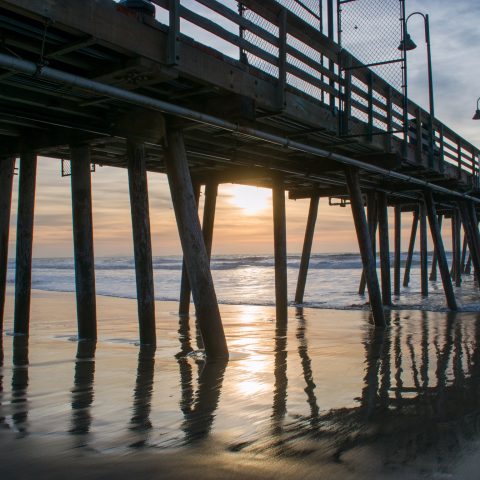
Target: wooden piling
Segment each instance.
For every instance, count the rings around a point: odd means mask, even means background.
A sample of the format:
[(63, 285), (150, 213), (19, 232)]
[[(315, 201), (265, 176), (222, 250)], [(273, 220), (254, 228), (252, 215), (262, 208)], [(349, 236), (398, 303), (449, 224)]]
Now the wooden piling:
[(478, 285), (480, 285), (480, 252), (478, 248), (477, 243), (475, 239), (475, 233), (476, 225), (473, 224), (468, 207), (466, 201), (459, 201), (458, 204), (463, 225), (467, 238), (467, 242), (470, 253), (471, 264), (473, 263), (474, 272)]
[(479, 225), (478, 218), (476, 212), (475, 204), (472, 202), (468, 202), (467, 205), (468, 210), (470, 215), (473, 233), (474, 233), (474, 237), (477, 247), (479, 254), (479, 260), (480, 258), (480, 238)]
[(401, 215), (402, 209), (401, 205), (396, 205), (394, 211), (394, 236), (395, 234), (394, 243), (394, 295), (400, 295), (400, 289), (401, 267)]
[(378, 192), (377, 195), (378, 210), (379, 232), (380, 261), (381, 265), (381, 273), (382, 295), (383, 304), (389, 306), (392, 304), (391, 295), (391, 282), (390, 261), (389, 238), (388, 221), (387, 198), (386, 194), (382, 192)]
[(441, 232), (431, 191), (426, 191), (424, 194), (425, 202), (431, 233), (437, 256), (438, 265), (447, 302), (449, 308), (454, 311), (458, 309), (453, 288), (445, 252)]
[(145, 149), (143, 143), (127, 139), (127, 161), (130, 199), (136, 278), (137, 302), (140, 344), (145, 345), (156, 345), (155, 307), (152, 255), (149, 209), (148, 188), (145, 153)]
[(386, 323), (380, 290), (373, 253), (371, 240), (364, 209), (359, 180), (358, 170), (351, 168), (347, 168), (345, 172), (347, 184), (350, 196), (352, 212), (361, 255), (368, 289), (374, 324), (379, 327), (384, 327)]
[(12, 191), (15, 162), (15, 157), (7, 157), (5, 158), (0, 158), (0, 337), (3, 330), (4, 311), (8, 265), (8, 247)]
[(281, 176), (275, 176), (273, 180), (272, 198), (273, 202), (273, 218), (274, 240), (275, 276), (276, 319), (278, 326), (285, 325), (288, 318), (287, 268), (286, 226), (285, 199), (285, 193), (283, 179)]
[(215, 181), (206, 182), (205, 193), (205, 198), (202, 227), (202, 232), (209, 261), (210, 261), (213, 241), (214, 224), (216, 207), (216, 202), (218, 191), (218, 183)]
[(78, 338), (82, 340), (94, 340), (97, 336), (95, 276), (93, 233), (91, 186), (91, 168), (90, 149), (87, 144), (71, 146), (71, 185), (74, 252)]
[(404, 287), (408, 287), (410, 278), (410, 273), (413, 256), (416, 237), (418, 227), (419, 219), (419, 211), (418, 207), (414, 210), (413, 216), (412, 225), (408, 251), (407, 256), (405, 267), (403, 285)]
[[(466, 259), (467, 253), (467, 242), (466, 235), (464, 232), (462, 248), (461, 261), (461, 274), (466, 273), (466, 263), (467, 257)], [(461, 229), (461, 223), (460, 212), (458, 218), (460, 227)]]
[(427, 298), (428, 294), (428, 262), (427, 239), (426, 207), (424, 202), (421, 202), (420, 207), (420, 259), (421, 281), (421, 295)]
[(320, 197), (317, 195), (311, 196), (309, 210), (301, 259), (297, 283), (295, 298), (295, 303), (299, 304), (303, 303), (310, 258), (316, 222), (318, 214), (318, 210)]
[[(189, 314), (190, 307), (190, 303), (191, 291), (185, 259), (183, 259), (182, 264), (182, 269), (180, 290), (179, 305), (179, 314), (184, 316)], [(193, 186), (196, 205), (198, 210), (199, 203), (201, 186), (198, 182), (193, 182)]]
[(461, 224), (458, 211), (459, 210), (455, 209), (452, 214), (452, 242), (453, 246), (452, 257), (453, 279), (457, 287), (461, 287)]
[[(376, 234), (378, 223), (376, 192), (374, 191), (368, 191), (367, 194), (367, 219), (369, 231), (371, 239), (373, 256), (376, 263)], [(366, 286), (365, 274), (362, 269), (362, 273), (359, 288), (358, 295), (364, 295)]]
[(33, 238), (36, 174), (37, 158), (35, 152), (26, 152), (21, 155), (20, 162), (17, 227), (16, 252), (15, 299), (14, 320), (14, 333), (28, 336), (29, 332), (31, 289), (32, 250)]
[[(436, 281), (437, 279), (437, 253), (435, 249), (432, 256), (432, 263), (429, 278), (430, 281)], [(437, 220), (438, 218), (439, 227), (441, 231), (443, 220), (443, 215), (438, 215)]]
[(228, 357), (228, 351), (208, 259), (197, 210), (193, 188), (188, 165), (183, 135), (181, 131), (171, 128), (167, 129), (167, 140), (164, 159), (180, 238), (192, 291), (199, 327), (201, 331), (207, 356), (212, 357), (224, 358)]

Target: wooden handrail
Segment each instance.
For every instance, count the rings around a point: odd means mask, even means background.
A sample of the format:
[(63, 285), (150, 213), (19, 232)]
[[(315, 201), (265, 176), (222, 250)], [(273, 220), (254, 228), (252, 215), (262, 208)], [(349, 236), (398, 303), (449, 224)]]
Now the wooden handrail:
[[(399, 127), (403, 120), (403, 114), (397, 110), (404, 109), (404, 95), (352, 55), (307, 22), (274, 0), (240, 0), (242, 5), (264, 19), (272, 26), (271, 31), (257, 24), (216, 0), (194, 0), (199, 4), (236, 25), (250, 32), (274, 48), (268, 50), (241, 37), (239, 33), (231, 31), (196, 11), (178, 4), (178, 0), (152, 0), (155, 4), (167, 10), (176, 2), (180, 17), (266, 62), (276, 69), (267, 73), (278, 79), (278, 87), (299, 90), (298, 86), (292, 82), (292, 76), (333, 97), (342, 100), (342, 104), (353, 111), (342, 119), (342, 130), (348, 129), (349, 117), (354, 116), (356, 110), (367, 118), (366, 124), (371, 126), (366, 130), (372, 132), (374, 120), (382, 123), (382, 128), (386, 131)], [(465, 140), (437, 119), (433, 119), (435, 152), (439, 152), (443, 160), (456, 160), (459, 170), (466, 170), (473, 175), (479, 175), (474, 163), (480, 156), (480, 150)], [(408, 143), (417, 142), (417, 159), (425, 154), (423, 146), (429, 148), (428, 135), (429, 113), (414, 102), (407, 100), (406, 105), (408, 116), (416, 120), (414, 130), (407, 128)], [(284, 44), (285, 46), (283, 62), (272, 50), (279, 52)], [(348, 82), (340, 73), (348, 64)], [(285, 11), (285, 28), (281, 29), (280, 19)], [(303, 94), (310, 95), (314, 100), (321, 101), (316, 95), (303, 90)], [(345, 92), (358, 96), (345, 101)], [(302, 44), (313, 53), (299, 50)], [(285, 40), (274, 32), (284, 31)], [(333, 71), (325, 65), (333, 61), (334, 67)], [(420, 143), (416, 138), (423, 138)], [(285, 77), (283, 82), (279, 75)]]

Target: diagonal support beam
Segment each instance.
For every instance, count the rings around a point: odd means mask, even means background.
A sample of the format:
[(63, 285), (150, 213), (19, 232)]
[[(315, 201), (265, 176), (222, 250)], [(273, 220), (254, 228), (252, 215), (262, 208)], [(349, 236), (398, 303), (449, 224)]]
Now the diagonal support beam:
[(354, 221), (361, 255), (369, 294), (371, 310), (372, 310), (374, 324), (379, 327), (385, 327), (386, 324), (385, 317), (377, 274), (375, 260), (373, 254), (372, 245), (363, 204), (363, 201), (360, 187), (358, 170), (349, 167), (345, 172), (348, 189), (350, 194), (352, 213)]
[(204, 343), (206, 355), (211, 358), (228, 358), (228, 350), (211, 273), (207, 252), (202, 234), (193, 187), (188, 165), (183, 135), (179, 130), (167, 128), (167, 141), (164, 158), (176, 220), (191, 287), (198, 322)]
[(309, 210), (302, 253), (295, 296), (295, 303), (299, 304), (303, 303), (306, 283), (311, 253), (316, 222), (318, 214), (318, 210), (320, 197), (316, 195), (311, 197)]
[(429, 222), (432, 237), (437, 255), (437, 259), (448, 307), (454, 311), (458, 310), (447, 261), (440, 228), (435, 205), (431, 191), (426, 191), (424, 194), (425, 204)]
[(410, 277), (410, 273), (413, 257), (414, 249), (419, 220), (419, 209), (417, 208), (413, 213), (412, 225), (410, 238), (404, 274), (403, 286), (408, 288)]

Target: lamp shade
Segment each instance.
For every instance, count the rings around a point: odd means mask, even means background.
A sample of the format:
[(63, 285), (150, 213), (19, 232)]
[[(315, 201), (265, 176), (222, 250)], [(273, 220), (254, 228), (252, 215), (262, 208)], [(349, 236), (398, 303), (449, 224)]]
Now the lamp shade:
[(413, 50), (418, 47), (417, 46), (410, 36), (411, 35), (407, 33), (404, 40), (401, 41), (398, 50), (402, 50), (403, 52), (404, 48), (407, 51)]
[(480, 120), (480, 109), (477, 109), (473, 117), (473, 120)]

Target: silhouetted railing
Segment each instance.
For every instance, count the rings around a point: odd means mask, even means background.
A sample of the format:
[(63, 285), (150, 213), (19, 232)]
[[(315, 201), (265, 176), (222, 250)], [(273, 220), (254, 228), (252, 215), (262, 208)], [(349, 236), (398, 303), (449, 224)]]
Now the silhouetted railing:
[[(173, 64), (176, 60), (176, 50), (181, 33), (187, 35), (204, 45), (215, 49), (240, 62), (247, 62), (250, 73), (270, 76), (278, 85), (278, 111), (283, 110), (285, 103), (285, 90), (294, 91), (333, 110), (333, 114), (339, 114), (338, 135), (368, 139), (375, 135), (386, 135), (386, 149), (390, 150), (395, 139), (398, 151), (402, 141), (414, 149), (416, 162), (420, 162), (423, 157), (432, 159), (430, 166), (443, 172), (445, 164), (450, 164), (465, 172), (473, 176), (472, 187), (478, 187), (478, 178), (480, 151), (437, 119), (433, 119), (434, 143), (432, 156), (428, 133), (429, 113), (411, 101), (405, 102), (404, 95), (337, 44), (329, 40), (321, 31), (320, 25), (314, 26), (315, 16), (311, 14), (307, 22), (303, 17), (305, 8), (288, 9), (275, 0), (249, 0), (222, 2), (214, 0), (192, 0), (188, 7), (181, 4), (179, 0), (152, 0), (169, 16), (170, 58)], [(406, 104), (408, 125), (404, 125), (404, 108)]]

